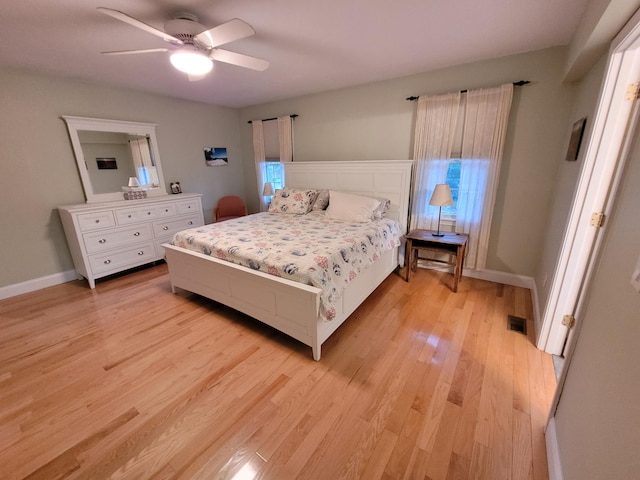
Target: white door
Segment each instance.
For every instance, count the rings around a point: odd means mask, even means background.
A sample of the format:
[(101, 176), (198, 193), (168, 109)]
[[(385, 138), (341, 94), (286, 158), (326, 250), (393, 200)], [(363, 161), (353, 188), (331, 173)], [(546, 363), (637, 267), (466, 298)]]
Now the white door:
[(593, 213), (608, 213), (611, 208), (611, 198), (617, 184), (617, 175), (626, 157), (630, 142), (629, 137), (635, 126), (635, 96), (629, 95), (629, 88), (640, 79), (640, 19), (638, 12), (613, 42), (595, 115), (593, 129), (587, 145), (584, 162), (557, 265), (554, 274), (537, 344), (538, 348), (555, 355), (562, 355), (570, 328), (562, 324), (565, 315), (576, 315), (580, 306), (581, 293), (589, 282), (591, 261), (599, 246), (600, 227), (593, 226), (591, 221)]

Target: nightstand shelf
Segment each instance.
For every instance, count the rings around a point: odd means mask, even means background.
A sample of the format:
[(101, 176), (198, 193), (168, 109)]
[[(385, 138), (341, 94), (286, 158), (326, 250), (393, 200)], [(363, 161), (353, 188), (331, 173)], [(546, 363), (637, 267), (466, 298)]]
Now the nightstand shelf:
[(469, 235), (446, 232), (443, 236), (434, 236), (435, 231), (429, 230), (417, 229), (410, 232), (406, 236), (406, 250), (405, 254), (406, 276), (406, 281), (410, 282), (411, 274), (417, 270), (418, 255), (420, 251), (431, 251), (431, 252), (448, 254), (450, 258), (455, 256), (455, 262), (442, 260), (433, 258), (427, 260), (456, 267), (455, 268), (453, 278), (452, 292), (457, 292), (457, 287), (462, 275), (465, 253)]

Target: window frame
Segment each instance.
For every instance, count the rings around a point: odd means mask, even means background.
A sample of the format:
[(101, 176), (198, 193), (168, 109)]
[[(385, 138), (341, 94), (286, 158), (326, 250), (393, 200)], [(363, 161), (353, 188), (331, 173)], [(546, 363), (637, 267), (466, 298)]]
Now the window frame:
[(444, 212), (444, 208), (445, 209), (450, 207), (444, 207), (441, 217), (441, 224), (454, 227), (456, 224), (457, 204), (460, 178), (459, 176), (460, 168), (458, 168), (458, 172), (457, 185), (453, 186), (450, 181), (450, 176), (449, 172), (452, 164), (456, 164), (460, 165), (462, 161), (462, 157), (457, 155), (449, 158), (448, 162), (447, 177), (446, 183), (449, 184), (454, 200), (454, 205), (456, 209), (456, 213), (454, 214)]
[[(274, 192), (278, 189), (282, 189), (284, 186), (284, 169), (279, 159), (265, 159), (264, 182), (271, 182)], [(273, 172), (275, 165), (273, 164), (278, 164), (279, 175), (270, 175), (270, 172)]]

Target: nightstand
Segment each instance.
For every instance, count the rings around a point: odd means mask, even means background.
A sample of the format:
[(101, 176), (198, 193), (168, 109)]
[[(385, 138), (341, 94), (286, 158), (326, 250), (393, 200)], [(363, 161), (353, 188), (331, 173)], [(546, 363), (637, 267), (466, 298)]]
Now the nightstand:
[(406, 249), (405, 253), (406, 281), (410, 281), (411, 273), (417, 269), (418, 252), (422, 250), (448, 254), (450, 258), (455, 256), (455, 262), (436, 259), (427, 259), (430, 261), (455, 266), (453, 281), (452, 291), (457, 293), (457, 287), (462, 275), (465, 253), (469, 235), (446, 232), (443, 236), (434, 236), (435, 231), (429, 230), (417, 229), (410, 232), (406, 235)]

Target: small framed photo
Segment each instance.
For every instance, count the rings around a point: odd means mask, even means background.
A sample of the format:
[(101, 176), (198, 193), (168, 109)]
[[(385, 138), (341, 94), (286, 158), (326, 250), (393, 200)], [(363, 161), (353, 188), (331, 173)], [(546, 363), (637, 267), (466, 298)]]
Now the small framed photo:
[(98, 157), (100, 158), (96, 158), (97, 166), (98, 170), (107, 169), (117, 169), (117, 165), (116, 158), (112, 158)]
[(586, 116), (574, 123), (572, 130), (569, 144), (565, 161), (576, 161), (578, 157), (586, 123)]
[(227, 147), (210, 147), (208, 148), (204, 148), (204, 152), (205, 160), (207, 166), (224, 166), (228, 165)]
[(170, 187), (172, 194), (178, 194), (182, 193), (180, 182), (172, 182), (170, 185)]

